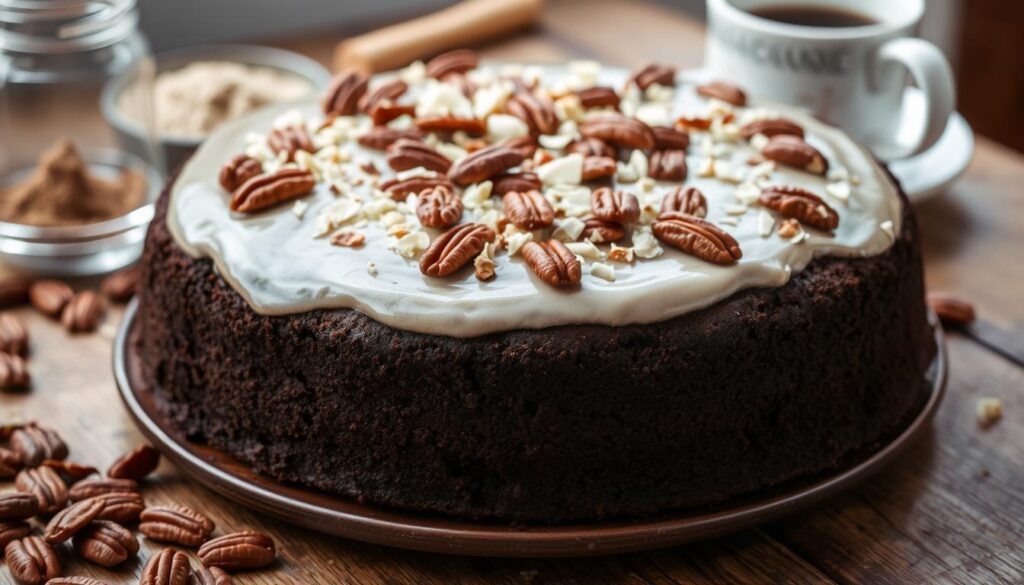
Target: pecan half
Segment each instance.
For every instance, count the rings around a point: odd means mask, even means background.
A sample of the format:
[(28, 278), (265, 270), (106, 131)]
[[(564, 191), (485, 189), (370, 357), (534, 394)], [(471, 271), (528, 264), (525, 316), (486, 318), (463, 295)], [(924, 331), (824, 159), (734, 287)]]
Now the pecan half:
[(95, 520), (75, 535), (73, 542), (74, 548), (78, 555), (90, 562), (106, 567), (113, 567), (123, 562), (138, 553), (139, 549), (138, 541), (131, 531), (114, 522), (103, 520)]
[(39, 512), (44, 514), (55, 512), (64, 507), (68, 498), (67, 487), (56, 471), (49, 467), (38, 467), (23, 470), (16, 475), (15, 486), (18, 491), (31, 494), (36, 498), (39, 504)]
[(795, 219), (806, 225), (826, 231), (834, 230), (838, 226), (839, 220), (837, 212), (832, 208), (820, 197), (803, 188), (790, 186), (774, 186), (763, 189), (759, 197), (759, 202), (762, 206), (774, 210), (787, 217)]
[(49, 317), (59, 317), (64, 307), (71, 299), (74, 293), (72, 289), (65, 283), (57, 280), (41, 280), (32, 284), (28, 291), (28, 297), (31, 304), (40, 312)]
[(587, 109), (601, 107), (610, 107), (618, 109), (620, 102), (620, 98), (617, 92), (613, 88), (604, 86), (595, 86), (579, 90), (575, 93), (579, 99), (582, 106)]
[(274, 542), (270, 537), (256, 531), (241, 531), (215, 538), (203, 544), (198, 551), (198, 555), (203, 565), (232, 571), (237, 570), (254, 569), (264, 567), (273, 563), (276, 557), (276, 548)]
[(503, 140), (497, 144), (516, 150), (524, 157), (524, 160), (532, 159), (538, 148), (538, 144), (536, 138), (532, 136), (522, 136)]
[(5, 548), (5, 559), (11, 574), (17, 582), (29, 585), (41, 585), (45, 582), (60, 575), (61, 569), (58, 557), (54, 549), (39, 536), (28, 536), (18, 540), (11, 541)]
[(233, 581), (232, 577), (221, 569), (216, 567), (207, 567), (201, 566), (194, 570), (190, 581), (190, 585), (233, 585)]
[(0, 279), (0, 307), (7, 307), (17, 305), (24, 303), (28, 300), (28, 292), (32, 282), (30, 279), (18, 276), (9, 276)]
[(368, 76), (358, 72), (351, 72), (346, 74), (341, 74), (335, 77), (327, 91), (322, 106), (323, 112), (328, 115), (343, 116), (350, 116), (358, 113), (358, 102), (367, 91), (368, 83)]
[(630, 81), (636, 84), (642, 90), (646, 90), (650, 85), (657, 84), (664, 86), (676, 86), (675, 76), (676, 74), (675, 68), (666, 65), (654, 64), (650, 64), (631, 74)]
[(421, 225), (431, 228), (447, 228), (459, 222), (463, 212), (463, 205), (461, 199), (449, 188), (445, 186), (438, 186), (425, 190), (418, 194), (418, 203), (416, 209), (416, 213)]
[(423, 142), (402, 138), (390, 145), (387, 150), (387, 163), (395, 171), (407, 170), (419, 167), (445, 174), (451, 165), (450, 160), (433, 148)]
[(652, 231), (658, 239), (688, 254), (709, 262), (722, 265), (733, 264), (743, 256), (739, 245), (733, 237), (713, 224), (698, 217), (680, 213), (671, 212), (661, 215), (652, 225)]
[(384, 83), (372, 91), (368, 91), (358, 102), (358, 109), (364, 113), (370, 114), (376, 105), (386, 102), (393, 102), (403, 95), (408, 89), (408, 84), (400, 79), (394, 79)]
[(649, 176), (655, 179), (669, 181), (684, 181), (687, 175), (686, 152), (683, 150), (657, 150), (652, 153), (649, 160)]
[(69, 539), (95, 519), (103, 511), (104, 501), (100, 498), (93, 498), (78, 502), (58, 512), (50, 521), (45, 528), (44, 537), (49, 544), (58, 544)]
[(650, 128), (642, 121), (620, 115), (610, 114), (606, 114), (586, 119), (579, 127), (579, 132), (585, 137), (598, 139), (625, 147), (645, 150), (653, 148), (655, 144), (654, 136)]
[(156, 541), (177, 543), (186, 546), (198, 546), (207, 540), (215, 527), (214, 523), (206, 516), (185, 506), (177, 505), (167, 505), (148, 508), (142, 511), (140, 518), (139, 532)]
[(65, 443), (58, 433), (52, 430), (31, 423), (14, 431), (11, 436), (9, 445), (11, 449), (18, 453), (24, 466), (33, 467), (40, 465), (44, 459), (65, 459), (68, 454), (68, 449)]
[(746, 106), (747, 98), (745, 92), (737, 86), (728, 82), (722, 81), (714, 81), (709, 83), (698, 85), (696, 89), (698, 95), (707, 98), (713, 98), (741, 107)]
[(601, 139), (595, 138), (582, 137), (570, 143), (566, 148), (566, 153), (578, 153), (585, 157), (594, 156), (602, 156), (616, 159), (616, 149)]
[(104, 509), (97, 518), (124, 524), (138, 521), (141, 514), (145, 509), (145, 503), (140, 493), (126, 492), (115, 492), (95, 497), (104, 500)]
[(690, 141), (689, 134), (669, 127), (660, 126), (651, 128), (655, 142), (655, 149), (664, 150), (668, 149), (685, 151), (689, 147)]
[(927, 297), (927, 301), (944, 326), (960, 328), (968, 326), (976, 320), (976, 313), (973, 304), (961, 298), (949, 294), (939, 293), (929, 293)]
[(791, 135), (803, 139), (804, 137), (804, 130), (796, 123), (788, 119), (779, 117), (780, 118), (768, 118), (756, 120), (748, 123), (740, 128), (741, 135), (745, 139), (749, 139), (755, 135), (760, 134), (770, 138), (779, 135)]
[(312, 153), (315, 149), (305, 127), (292, 125), (282, 128), (277, 128), (271, 131), (267, 138), (267, 146), (276, 154), (283, 152), (287, 154), (286, 160), (291, 161), (295, 161), (295, 153), (300, 150)]
[(90, 290), (78, 292), (62, 311), (61, 321), (63, 326), (70, 332), (90, 332), (95, 330), (102, 320), (106, 310), (102, 297)]
[(295, 168), (282, 168), (273, 173), (265, 174), (252, 178), (234, 191), (230, 203), (230, 210), (245, 213), (253, 213), (273, 206), (279, 203), (303, 196), (311, 192), (315, 186), (315, 180), (312, 172)]
[(599, 219), (620, 224), (633, 223), (639, 219), (640, 213), (639, 203), (635, 195), (622, 191), (616, 191), (609, 187), (603, 187), (591, 192), (591, 207), (593, 216)]
[(0, 479), (6, 479), (13, 478), (23, 466), (21, 456), (14, 451), (0, 446)]
[(63, 460), (46, 459), (40, 464), (44, 466), (50, 467), (56, 471), (69, 484), (76, 482), (98, 472), (98, 470), (94, 467)]
[(473, 223), (467, 223), (452, 228), (437, 238), (424, 253), (420, 260), (420, 270), (425, 275), (435, 277), (441, 277), (449, 275), (463, 267), (482, 251), (485, 244), (494, 241), (495, 237), (494, 231), (485, 225)]
[(0, 390), (7, 390), (25, 387), (30, 383), (31, 377), (28, 371), (26, 362), (21, 356), (12, 354), (0, 353)]
[(660, 209), (660, 213), (668, 213), (675, 212), (682, 213), (698, 217), (705, 217), (707, 214), (707, 204), (706, 199), (702, 192), (694, 186), (686, 187), (678, 186), (669, 191), (663, 198)]
[(12, 541), (23, 538), (31, 533), (31, 525), (23, 521), (0, 521), (0, 551), (4, 548)]
[(137, 265), (119, 271), (112, 274), (103, 279), (101, 283), (101, 292), (110, 300), (116, 302), (127, 302), (135, 294), (140, 276), (140, 267)]
[(491, 179), (493, 184), (492, 193), (496, 195), (501, 196), (509, 192), (514, 191), (524, 192), (532, 190), (538, 190), (542, 188), (543, 184), (535, 172), (520, 172), (518, 173), (504, 173), (496, 176)]
[(584, 158), (582, 169), (582, 181), (586, 182), (610, 177), (614, 176), (617, 168), (616, 161), (612, 158), (604, 156), (589, 156)]
[(369, 113), (372, 123), (376, 126), (381, 126), (403, 115), (415, 116), (415, 106), (411, 105), (400, 105), (386, 101), (374, 105), (372, 110)]
[(578, 285), (581, 281), (582, 271), (579, 259), (559, 240), (548, 240), (543, 242), (528, 242), (522, 247), (521, 252), (525, 262), (538, 277), (549, 285), (557, 287), (566, 287)]
[(138, 484), (134, 480), (124, 479), (97, 478), (80, 481), (71, 486), (69, 490), (69, 499), (73, 502), (79, 501), (101, 495), (116, 493), (138, 493)]
[(192, 571), (187, 554), (170, 548), (166, 548), (150, 556), (141, 574), (140, 585), (187, 585)]
[(418, 194), (425, 190), (437, 187), (444, 187), (454, 192), (454, 185), (445, 177), (440, 176), (436, 177), (412, 177), (402, 180), (395, 178), (389, 179), (381, 183), (380, 188), (391, 197), (394, 201), (405, 201), (410, 194)]
[(530, 231), (550, 226), (554, 220), (554, 209), (539, 190), (530, 190), (525, 192), (513, 191), (506, 193), (503, 197), (503, 211), (511, 223), (522, 229)]
[(531, 134), (537, 134), (548, 135), (556, 133), (559, 125), (559, 121), (553, 105), (549, 100), (538, 97), (531, 92), (521, 91), (513, 95), (506, 103), (506, 109), (508, 113), (523, 120), (530, 129)]
[(480, 135), (486, 133), (486, 123), (482, 120), (475, 118), (459, 118), (451, 116), (434, 116), (428, 117), (417, 118), (414, 122), (417, 127), (422, 130), (428, 132), (450, 132), (463, 131), (472, 135)]
[(141, 445), (135, 449), (125, 454), (112, 464), (107, 473), (108, 477), (114, 479), (128, 479), (138, 481), (146, 477), (158, 467), (160, 460), (160, 452), (148, 445)]
[(429, 60), (426, 65), (426, 72), (428, 76), (439, 80), (451, 73), (464, 73), (478, 67), (479, 63), (479, 57), (475, 51), (468, 49), (457, 49), (440, 54)]
[(385, 150), (392, 144), (400, 139), (417, 140), (422, 140), (426, 135), (418, 129), (408, 129), (402, 130), (385, 127), (375, 127), (365, 134), (361, 135), (357, 139), (358, 144), (367, 148), (378, 150)]
[(766, 158), (788, 166), (798, 168), (817, 175), (824, 175), (828, 169), (828, 163), (824, 156), (816, 149), (797, 136), (781, 134), (771, 138), (762, 150), (762, 155)]
[(467, 155), (452, 165), (448, 172), (448, 178), (458, 185), (468, 185), (481, 182), (521, 164), (524, 160), (520, 152), (504, 145), (494, 145), (476, 151)]
[(256, 159), (245, 154), (238, 154), (228, 161), (221, 169), (219, 175), (219, 183), (226, 191), (231, 192), (248, 180), (262, 173), (262, 164)]
[(598, 243), (607, 242), (616, 242), (625, 237), (625, 229), (620, 224), (599, 219), (595, 217), (587, 217), (583, 219), (584, 226), (579, 239), (593, 241)]
[(7, 492), (5, 493), (0, 493), (0, 521), (6, 521), (27, 519), (39, 513), (39, 502), (32, 494), (19, 492)]

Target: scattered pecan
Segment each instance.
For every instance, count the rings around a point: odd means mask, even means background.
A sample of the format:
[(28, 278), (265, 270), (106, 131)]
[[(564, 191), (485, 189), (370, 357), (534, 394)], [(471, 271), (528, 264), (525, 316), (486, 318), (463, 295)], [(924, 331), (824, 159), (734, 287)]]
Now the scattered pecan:
[(57, 553), (39, 536), (27, 536), (19, 540), (12, 541), (6, 545), (5, 550), (6, 563), (11, 574), (17, 582), (27, 585), (41, 585), (51, 579), (60, 576), (61, 569)]
[(513, 95), (506, 103), (506, 109), (508, 113), (523, 120), (530, 129), (531, 134), (551, 135), (557, 132), (559, 125), (559, 121), (553, 105), (549, 100), (538, 97), (531, 92), (521, 91)]
[(207, 540), (215, 527), (214, 523), (204, 515), (180, 504), (146, 508), (140, 515), (139, 531), (148, 537), (156, 541), (177, 543), (186, 546), (198, 546)]
[(265, 209), (285, 201), (295, 199), (311, 192), (315, 186), (315, 180), (312, 172), (295, 168), (284, 168), (272, 173), (264, 174), (251, 179), (235, 190), (231, 198), (230, 207), (232, 211), (244, 213), (251, 213)]
[(256, 159), (245, 154), (238, 154), (228, 161), (221, 169), (219, 175), (219, 184), (228, 192), (232, 192), (248, 180), (262, 173), (262, 164)]
[(473, 223), (466, 223), (452, 228), (437, 238), (424, 253), (420, 260), (420, 270), (425, 275), (435, 277), (442, 277), (451, 274), (464, 266), (483, 250), (485, 243), (495, 241), (495, 232), (485, 225)]
[(69, 499), (73, 502), (79, 501), (97, 496), (115, 493), (137, 493), (139, 488), (137, 482), (133, 480), (127, 479), (96, 478), (84, 480), (76, 483), (69, 488)]
[(586, 119), (579, 127), (579, 132), (585, 137), (598, 139), (625, 147), (647, 150), (653, 148), (655, 144), (654, 136), (651, 130), (645, 123), (636, 119), (614, 114), (605, 114)]
[(0, 521), (22, 520), (30, 518), (39, 513), (39, 502), (32, 494), (19, 492), (6, 492), (0, 494)]
[(404, 115), (415, 116), (415, 106), (411, 105), (401, 105), (386, 101), (374, 105), (369, 114), (372, 122), (376, 126), (380, 126)]
[(71, 288), (63, 282), (55, 280), (42, 280), (34, 283), (29, 287), (28, 296), (31, 303), (39, 312), (50, 317), (59, 317), (66, 304), (70, 301), (74, 294)]
[(25, 467), (35, 467), (39, 465), (46, 459), (65, 459), (68, 454), (68, 448), (58, 433), (52, 430), (31, 423), (21, 428), (17, 429), (11, 434), (9, 447), (19, 454)]
[(343, 247), (361, 247), (365, 242), (365, 236), (362, 232), (344, 231), (333, 235), (330, 240), (331, 245)]
[(582, 169), (582, 181), (586, 182), (611, 177), (615, 175), (617, 167), (615, 159), (604, 156), (589, 156), (584, 158)]
[(614, 159), (616, 158), (616, 149), (601, 139), (595, 138), (582, 137), (570, 143), (566, 148), (566, 152), (570, 154), (575, 153), (581, 154), (585, 157), (596, 156), (608, 157)]
[(733, 237), (713, 224), (698, 217), (676, 212), (661, 214), (652, 225), (652, 231), (658, 239), (686, 253), (711, 263), (723, 265), (733, 264), (743, 256), (739, 245)]
[(493, 184), (492, 193), (496, 195), (501, 196), (511, 191), (517, 191), (522, 192), (541, 189), (543, 184), (535, 172), (520, 172), (518, 173), (504, 173), (496, 176), (491, 179)]
[(28, 522), (20, 521), (0, 521), (0, 551), (12, 541), (23, 538), (29, 534), (32, 529)]
[(37, 467), (22, 470), (16, 475), (15, 486), (18, 491), (31, 494), (38, 500), (40, 513), (53, 513), (64, 507), (68, 499), (67, 487), (56, 471), (49, 467)]
[(46, 581), (46, 585), (108, 585), (107, 582), (83, 576), (65, 576), (63, 577), (57, 577)]
[(790, 135), (780, 134), (771, 138), (762, 150), (762, 155), (766, 158), (785, 165), (801, 169), (814, 174), (823, 175), (828, 171), (828, 160), (816, 149), (798, 137)]
[[(680, 116), (675, 123), (676, 128), (679, 128), (686, 131), (693, 130), (697, 130), (704, 131), (709, 129), (712, 124), (712, 120), (709, 118), (702, 117)], [(727, 115), (726, 120), (728, 121), (729, 117)]]
[(395, 142), (387, 148), (387, 163), (394, 171), (402, 171), (420, 167), (441, 173), (445, 173), (451, 165), (450, 160), (430, 146), (422, 142), (403, 138)]
[(114, 522), (103, 520), (95, 520), (75, 535), (73, 542), (74, 548), (78, 555), (90, 562), (106, 567), (113, 567), (121, 563), (138, 553), (139, 549), (138, 541), (131, 531)]
[(582, 270), (578, 258), (561, 242), (557, 240), (548, 240), (543, 242), (527, 242), (522, 248), (520, 252), (526, 263), (539, 278), (551, 286), (560, 287), (574, 286), (580, 283), (582, 276)]
[(449, 188), (445, 186), (437, 186), (423, 191), (418, 194), (418, 203), (416, 209), (416, 213), (421, 225), (431, 228), (447, 228), (459, 222), (463, 212), (463, 205), (461, 199)]
[(591, 208), (594, 217), (607, 221), (621, 224), (638, 222), (640, 214), (639, 203), (635, 195), (622, 191), (616, 191), (609, 187), (603, 187), (593, 191), (591, 195)]
[(287, 154), (286, 160), (293, 161), (295, 153), (300, 150), (312, 153), (315, 149), (305, 127), (293, 125), (282, 128), (276, 128), (270, 132), (267, 138), (267, 146), (276, 154), (283, 152)]
[(417, 118), (414, 122), (419, 129), (428, 132), (450, 132), (463, 131), (472, 135), (480, 135), (486, 133), (486, 125), (484, 121), (476, 118), (459, 118), (451, 116), (433, 116), (427, 117)]
[(124, 455), (112, 464), (107, 473), (108, 477), (114, 479), (128, 479), (137, 481), (141, 480), (157, 469), (160, 461), (160, 452), (148, 445), (140, 445), (139, 447)]
[(7, 307), (17, 305), (24, 303), (28, 300), (28, 294), (32, 281), (28, 278), (13, 276), (0, 278), (0, 307)]
[(103, 511), (104, 501), (100, 498), (90, 498), (76, 503), (59, 511), (50, 521), (45, 528), (44, 537), (49, 544), (57, 544), (67, 540), (87, 526), (91, 522)]
[(365, 134), (361, 135), (357, 139), (358, 144), (367, 148), (378, 150), (385, 150), (392, 144), (400, 139), (417, 140), (424, 138), (425, 134), (418, 129), (408, 129), (402, 130), (385, 127), (375, 127)]
[(522, 192), (514, 191), (506, 193), (503, 197), (503, 211), (511, 223), (522, 229), (530, 231), (550, 226), (554, 220), (554, 210), (542, 193), (536, 189)]
[(749, 139), (755, 135), (760, 134), (770, 138), (779, 135), (788, 135), (795, 136), (801, 139), (804, 139), (804, 130), (797, 123), (785, 118), (778, 117), (761, 119), (750, 122), (740, 128), (741, 135), (745, 139)]
[(454, 191), (454, 185), (445, 177), (437, 176), (439, 177), (412, 177), (402, 180), (395, 178), (389, 179), (381, 183), (380, 188), (391, 197), (394, 201), (405, 201), (409, 194), (418, 194), (424, 190), (436, 187), (444, 187)]
[(697, 90), (698, 95), (708, 98), (713, 98), (741, 107), (746, 106), (747, 98), (745, 92), (736, 85), (723, 81), (714, 81), (709, 83), (698, 85)]
[(595, 217), (588, 217), (583, 219), (584, 226), (579, 239), (593, 241), (598, 243), (607, 242), (616, 242), (625, 237), (625, 229), (620, 224), (599, 219)]
[(140, 585), (187, 585), (192, 572), (190, 563), (187, 554), (170, 548), (166, 548), (150, 556), (141, 574)]
[(661, 150), (681, 150), (685, 151), (689, 146), (690, 141), (689, 134), (678, 130), (674, 128), (660, 126), (651, 128), (655, 142), (655, 148)]
[(376, 105), (387, 102), (393, 102), (403, 95), (408, 89), (408, 84), (400, 79), (394, 79), (384, 83), (372, 91), (369, 91), (362, 96), (358, 102), (358, 109), (364, 113), (370, 114)]
[(330, 115), (352, 116), (358, 112), (358, 102), (367, 91), (368, 81), (368, 76), (358, 72), (345, 73), (335, 77), (326, 93), (322, 106), (324, 113)]
[(969, 302), (961, 298), (952, 295), (940, 293), (932, 293), (927, 296), (928, 303), (939, 318), (942, 324), (948, 327), (960, 328), (969, 326), (976, 318), (974, 306)]
[(529, 136), (522, 136), (504, 140), (498, 144), (506, 147), (511, 148), (517, 151), (523, 156), (524, 160), (531, 160), (538, 148), (538, 144), (535, 137)]
[(242, 531), (215, 538), (203, 544), (198, 551), (198, 555), (203, 565), (232, 571), (265, 567), (274, 562), (276, 555), (276, 550), (274, 542), (271, 538), (261, 533), (253, 531)]
[(669, 181), (684, 181), (687, 175), (686, 152), (683, 150), (657, 150), (652, 153), (649, 160), (649, 176), (655, 179)]
[(478, 150), (464, 157), (451, 166), (448, 172), (448, 176), (451, 181), (459, 185), (468, 185), (481, 182), (521, 164), (524, 160), (521, 153), (511, 148), (501, 145), (496, 145)]
[(787, 217), (795, 219), (806, 225), (827, 231), (833, 230), (838, 226), (839, 220), (837, 212), (827, 204), (824, 200), (803, 188), (788, 186), (774, 186), (763, 189), (759, 198), (759, 202), (762, 206), (776, 211)]
[(233, 581), (232, 577), (221, 569), (216, 567), (207, 567), (201, 566), (194, 570), (190, 581), (190, 585), (233, 585)]
[(135, 294), (140, 276), (140, 267), (137, 265), (123, 269), (108, 276), (103, 280), (100, 287), (103, 294), (112, 301), (117, 302), (127, 302)]
[(25, 361), (21, 356), (13, 354), (0, 353), (0, 390), (8, 390), (24, 388), (30, 384), (31, 378)]
[(801, 232), (800, 222), (791, 218), (785, 220), (780, 223), (777, 232), (782, 238), (792, 238)]
[(428, 76), (439, 80), (451, 73), (463, 73), (477, 68), (479, 64), (479, 57), (475, 51), (468, 49), (457, 49), (440, 54), (429, 60), (426, 65), (426, 72)]
[(609, 107), (618, 109), (620, 102), (620, 97), (613, 88), (604, 86), (595, 86), (579, 90), (575, 93), (579, 99), (582, 106), (587, 109), (601, 107)]
[(666, 65), (654, 64), (650, 64), (631, 74), (630, 81), (636, 84), (639, 89), (645, 90), (650, 86), (654, 84), (665, 86), (676, 86), (675, 78), (676, 72), (675, 68)]
[(46, 459), (40, 464), (52, 468), (69, 484), (77, 482), (99, 471), (94, 467), (63, 460)]
[(66, 305), (61, 316), (62, 325), (70, 332), (90, 332), (95, 330), (99, 325), (106, 311), (102, 297), (90, 290), (78, 292)]
[(669, 213), (674, 212), (683, 213), (698, 217), (706, 217), (707, 213), (707, 204), (706, 199), (702, 192), (697, 188), (692, 186), (688, 187), (677, 186), (669, 191), (663, 198), (660, 209), (660, 213)]
[(145, 509), (145, 503), (141, 495), (136, 492), (115, 492), (96, 496), (104, 501), (104, 508), (97, 519), (107, 520), (123, 524), (134, 522), (139, 520), (141, 514)]
[(6, 479), (13, 478), (23, 466), (21, 456), (14, 451), (0, 446), (0, 479)]

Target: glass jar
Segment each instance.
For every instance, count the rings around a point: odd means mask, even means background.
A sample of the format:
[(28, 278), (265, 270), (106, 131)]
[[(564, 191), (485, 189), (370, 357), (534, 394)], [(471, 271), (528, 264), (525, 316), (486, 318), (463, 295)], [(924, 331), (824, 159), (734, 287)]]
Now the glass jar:
[[(152, 90), (156, 67), (147, 42), (139, 30), (136, 0), (0, 0), (0, 256), (5, 262), (36, 271), (69, 274), (91, 274), (115, 269), (137, 259), (145, 227), (152, 215), (152, 203), (164, 177), (163, 163), (152, 120)], [(130, 135), (118, 131), (109, 121), (111, 107), (134, 110), (141, 130)], [(122, 84), (129, 77), (135, 90), (126, 95), (114, 95), (103, 89)], [(56, 218), (50, 208), (64, 209), (73, 204), (78, 206)]]

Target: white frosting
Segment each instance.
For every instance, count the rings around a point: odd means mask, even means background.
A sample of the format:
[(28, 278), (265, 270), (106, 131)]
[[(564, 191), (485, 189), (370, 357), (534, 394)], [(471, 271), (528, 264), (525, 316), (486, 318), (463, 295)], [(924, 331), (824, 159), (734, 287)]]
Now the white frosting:
[[(753, 171), (747, 161), (756, 151), (743, 140), (723, 147), (701, 140), (710, 133), (691, 133), (686, 185), (695, 185), (708, 197), (708, 219), (736, 237), (744, 257), (735, 266), (715, 266), (662, 244), (665, 253), (630, 264), (585, 256), (582, 285), (572, 290), (553, 289), (535, 277), (517, 255), (495, 254), (495, 278), (482, 282), (475, 278), (472, 264), (445, 279), (422, 276), (415, 257), (408, 258), (394, 251), (394, 240), (377, 221), (360, 222), (348, 227), (366, 234), (366, 245), (355, 249), (330, 245), (329, 237), (313, 238), (319, 212), (342, 199), (322, 183), (295, 209), (290, 202), (248, 217), (228, 211), (229, 196), (217, 183), (219, 169), (230, 156), (252, 146), (251, 132), (265, 133), (285, 110), (297, 108), (314, 127), (321, 118), (316, 99), (274, 107), (222, 127), (205, 142), (179, 176), (171, 194), (168, 224), (178, 244), (191, 255), (211, 257), (220, 273), (259, 313), (277, 315), (298, 313), (320, 308), (354, 308), (387, 325), (416, 332), (465, 337), (506, 330), (586, 323), (617, 325), (660, 321), (708, 306), (745, 288), (782, 286), (815, 256), (863, 257), (885, 252), (900, 229), (900, 204), (895, 187), (869, 154), (839, 131), (798, 112), (771, 106), (805, 127), (808, 142), (822, 151), (833, 168), (831, 189), (830, 179), (779, 166), (768, 174), (765, 184), (803, 186), (825, 198), (841, 217), (834, 235), (812, 230), (787, 240), (776, 232), (783, 218), (754, 204), (747, 207), (737, 197), (737, 183)], [(699, 116), (708, 109), (708, 102), (696, 96), (691, 86), (679, 87), (669, 103), (672, 119), (679, 115)], [(659, 183), (646, 193), (642, 184), (632, 183), (620, 187), (639, 196), (642, 205), (656, 210), (671, 183)], [(370, 159), (389, 177), (382, 155), (346, 142), (340, 148), (353, 150), (353, 169), (360, 159)], [(600, 72), (602, 83), (621, 88), (628, 72), (606, 69)], [(370, 182), (352, 188), (365, 201), (375, 200)], [(708, 176), (707, 154), (718, 154), (717, 178)], [(549, 69), (544, 73), (553, 83), (565, 77), (562, 71)], [(468, 208), (463, 221), (471, 221), (487, 210)], [(635, 164), (620, 165), (620, 177), (631, 178)], [(756, 112), (737, 112), (740, 121)], [(638, 255), (645, 238), (636, 237)], [(424, 229), (432, 240), (440, 232)], [(601, 254), (609, 252), (609, 245), (599, 245)]]

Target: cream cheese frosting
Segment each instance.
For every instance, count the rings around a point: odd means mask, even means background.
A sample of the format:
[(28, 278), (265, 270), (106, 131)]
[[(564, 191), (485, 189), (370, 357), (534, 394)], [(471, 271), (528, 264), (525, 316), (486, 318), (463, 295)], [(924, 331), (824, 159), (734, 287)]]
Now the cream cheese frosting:
[[(449, 277), (433, 278), (421, 274), (416, 257), (441, 231), (421, 228), (415, 220), (415, 198), (395, 203), (378, 189), (380, 177), (393, 176), (380, 152), (360, 147), (353, 139), (370, 127), (365, 116), (339, 118), (325, 126), (316, 100), (276, 105), (216, 130), (183, 169), (171, 190), (167, 223), (177, 243), (191, 256), (211, 258), (222, 276), (259, 314), (282, 315), (331, 308), (353, 308), (393, 328), (429, 334), (468, 337), (509, 330), (586, 323), (612, 326), (660, 321), (709, 306), (745, 288), (781, 286), (818, 256), (865, 257), (887, 251), (900, 227), (900, 200), (895, 186), (870, 155), (842, 132), (798, 111), (753, 100), (750, 108), (736, 108), (697, 96), (693, 84), (681, 83), (675, 88), (652, 86), (644, 95), (633, 85), (624, 93), (622, 110), (652, 125), (671, 124), (678, 116), (717, 118), (707, 132), (692, 132), (687, 157), (689, 172), (684, 184), (698, 187), (708, 200), (707, 219), (733, 236), (742, 248), (743, 258), (730, 267), (711, 264), (657, 242), (649, 227), (667, 190), (680, 184), (647, 179), (646, 158), (639, 150), (619, 165), (615, 188), (636, 194), (645, 213), (620, 245), (577, 243), (571, 249), (581, 258), (584, 276), (578, 289), (554, 289), (537, 278), (514, 251), (525, 239), (547, 237), (551, 232), (528, 234), (510, 228), (501, 235), (505, 245), (490, 251), (495, 277), (483, 282), (474, 276), (473, 263)], [(230, 195), (217, 184), (219, 169), (233, 155), (243, 151), (262, 159), (266, 171), (285, 164), (266, 149), (265, 136), (275, 126), (306, 124), (319, 151), (290, 163), (314, 170), (319, 180), (314, 191), (303, 199), (248, 216), (229, 211)], [(472, 99), (461, 99), (437, 81), (421, 79), (421, 68), (412, 67), (400, 73), (413, 86), (402, 100), (417, 103), (417, 110), (464, 109), (487, 120), (488, 132), (495, 138), (522, 132), (516, 120), (495, 111), (508, 92), (495, 67), (471, 72), (478, 88)], [(831, 170), (825, 177), (759, 160), (760, 139), (739, 140), (738, 125), (747, 120), (782, 115), (801, 124), (808, 142), (828, 158)], [(801, 186), (824, 198), (841, 218), (833, 234), (804, 227), (795, 237), (782, 237), (777, 230), (784, 218), (756, 204), (761, 188), (773, 185)], [(590, 186), (574, 184), (573, 169), (547, 168), (544, 194), (561, 214), (552, 236), (573, 240), (581, 217), (588, 214)], [(524, 70), (558, 95), (563, 89), (597, 84), (624, 88), (629, 72), (585, 63), (567, 66)], [(464, 220), (497, 224), (502, 206), (486, 183), (463, 189)], [(558, 134), (540, 138), (541, 145), (557, 155), (574, 134), (582, 113), (569, 99), (555, 103), (562, 123)], [(359, 232), (366, 240), (359, 248), (331, 245), (332, 233)], [(464, 155), (458, 135), (452, 142), (435, 144), (439, 151), (453, 159)]]

